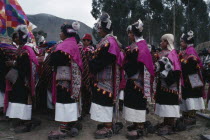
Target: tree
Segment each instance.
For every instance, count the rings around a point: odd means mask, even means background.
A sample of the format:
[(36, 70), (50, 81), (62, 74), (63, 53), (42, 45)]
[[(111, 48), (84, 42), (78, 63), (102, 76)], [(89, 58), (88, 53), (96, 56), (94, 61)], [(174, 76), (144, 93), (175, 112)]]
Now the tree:
[(185, 15), (189, 15), (186, 17), (188, 18), (186, 23), (185, 26), (185, 32), (189, 30), (193, 30), (195, 34), (195, 40), (196, 44), (198, 44), (209, 40), (209, 20), (208, 9), (207, 5), (204, 0), (182, 0), (182, 1), (186, 6), (186, 8)]
[[(92, 0), (92, 9), (91, 13), (96, 20), (100, 16), (103, 11), (108, 12), (110, 14), (114, 29), (114, 33), (118, 38), (123, 45), (128, 45), (128, 39), (126, 31), (127, 26), (133, 23), (139, 19), (143, 21), (144, 25), (144, 29), (143, 33), (144, 37), (148, 42), (157, 46), (159, 45), (160, 39), (161, 36), (166, 33), (173, 33), (174, 26), (176, 33), (175, 39), (177, 43), (175, 44), (179, 44), (179, 40), (182, 33), (186, 32), (190, 29), (194, 31), (196, 35), (196, 40), (195, 38), (197, 44), (208, 40), (209, 38), (209, 23), (208, 6), (210, 7), (210, 3), (207, 5), (203, 0), (177, 0), (176, 4), (173, 0), (113, 0)], [(175, 5), (175, 12), (175, 25), (174, 22), (174, 18), (173, 9)]]

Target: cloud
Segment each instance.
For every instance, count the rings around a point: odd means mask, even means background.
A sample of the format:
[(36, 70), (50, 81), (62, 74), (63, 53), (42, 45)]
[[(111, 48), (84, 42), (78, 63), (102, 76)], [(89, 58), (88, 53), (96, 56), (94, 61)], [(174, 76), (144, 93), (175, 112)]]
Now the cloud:
[(62, 18), (69, 19), (77, 20), (82, 22), (86, 24), (91, 27), (93, 27), (94, 23), (96, 22), (95, 20), (90, 13), (92, 8), (92, 0), (18, 0), (18, 1), (22, 7), (26, 14), (34, 14), (45, 13), (57, 16)]

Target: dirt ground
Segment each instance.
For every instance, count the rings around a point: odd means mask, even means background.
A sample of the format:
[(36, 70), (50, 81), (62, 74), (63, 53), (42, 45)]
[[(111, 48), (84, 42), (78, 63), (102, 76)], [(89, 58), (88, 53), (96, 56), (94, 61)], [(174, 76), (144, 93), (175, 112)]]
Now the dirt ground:
[[(42, 120), (42, 124), (31, 132), (22, 134), (15, 134), (11, 128), (10, 129), (11, 123), (9, 122), (0, 122), (0, 140), (47, 140), (47, 136), (49, 131), (58, 129), (58, 125), (55, 121), (50, 121), (47, 114), (43, 115), (44, 114), (35, 113), (35, 117)], [(155, 134), (150, 134), (146, 137), (141, 138), (141, 139), (146, 140), (201, 140), (200, 135), (203, 134), (210, 134), (210, 120), (202, 119), (204, 118), (197, 117), (197, 125), (186, 131), (180, 132), (172, 135), (166, 136), (158, 136)], [(96, 128), (97, 124), (97, 123), (91, 120), (90, 121), (89, 115), (82, 120), (83, 126), (83, 130), (81, 131), (79, 136), (75, 138), (67, 138), (64, 140), (94, 140), (93, 134)], [(154, 113), (152, 107), (150, 107), (150, 113), (147, 117), (147, 120), (151, 121), (154, 124), (158, 124), (156, 123), (163, 121), (158, 116), (154, 115)], [(111, 138), (108, 140), (126, 140), (125, 136), (126, 132), (125, 126), (124, 128), (119, 135), (115, 135)], [(124, 125), (128, 125), (124, 122), (123, 120)]]

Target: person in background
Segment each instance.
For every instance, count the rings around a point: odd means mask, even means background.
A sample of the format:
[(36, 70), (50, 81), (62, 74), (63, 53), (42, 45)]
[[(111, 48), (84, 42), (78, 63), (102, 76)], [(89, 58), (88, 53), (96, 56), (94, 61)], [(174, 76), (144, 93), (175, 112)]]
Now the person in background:
[(93, 55), (94, 50), (95, 50), (93, 46), (92, 37), (90, 34), (85, 34), (82, 39), (82, 44), (84, 45), (80, 45), (80, 50), (82, 58), (83, 64), (82, 82), (82, 86), (81, 90), (82, 94), (82, 114), (83, 118), (86, 114), (89, 114), (91, 102), (91, 96), (93, 84), (93, 80), (90, 75), (89, 66), (89, 62), (91, 59)]

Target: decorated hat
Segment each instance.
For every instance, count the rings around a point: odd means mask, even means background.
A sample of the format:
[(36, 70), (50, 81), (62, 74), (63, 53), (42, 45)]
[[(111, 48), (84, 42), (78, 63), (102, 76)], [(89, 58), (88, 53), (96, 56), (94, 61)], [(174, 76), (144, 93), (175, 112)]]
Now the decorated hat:
[(88, 40), (92, 40), (92, 36), (89, 34), (85, 34), (82, 39), (82, 40), (87, 39)]
[(110, 17), (108, 13), (103, 12), (97, 23), (95, 25), (96, 30), (97, 29), (101, 28), (105, 31), (109, 33), (110, 32), (112, 32), (112, 23), (110, 19)]
[(61, 30), (64, 34), (68, 36), (69, 34), (73, 33), (77, 33), (79, 31), (80, 27), (80, 23), (77, 21), (76, 21), (71, 24), (67, 24), (65, 23), (61, 26)]
[(138, 21), (132, 24), (127, 27), (127, 32), (132, 31), (133, 32), (135, 36), (142, 36), (143, 28), (143, 23), (140, 18)]
[(185, 34), (186, 33), (183, 33), (180, 39), (181, 40), (182, 40), (188, 44), (193, 44), (194, 42), (194, 32), (190, 30), (190, 31)]
[(168, 42), (168, 46), (167, 47), (169, 51), (170, 49), (170, 51), (174, 49), (174, 35), (172, 34), (164, 34), (161, 38), (161, 40), (166, 40)]

